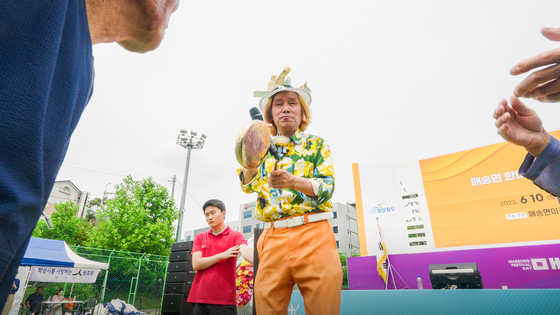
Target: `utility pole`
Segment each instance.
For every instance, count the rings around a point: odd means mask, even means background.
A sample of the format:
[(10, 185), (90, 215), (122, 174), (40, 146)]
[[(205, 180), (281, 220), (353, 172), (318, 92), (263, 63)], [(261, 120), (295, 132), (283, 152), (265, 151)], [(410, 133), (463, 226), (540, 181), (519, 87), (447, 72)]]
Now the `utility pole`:
[(176, 184), (177, 178), (176, 180), (176, 175), (174, 175), (172, 179), (172, 186), (171, 199), (174, 200), (175, 182)]
[(103, 202), (103, 205), (107, 204), (106, 203), (106, 198), (105, 200), (106, 196), (107, 186), (112, 183), (107, 183), (104, 190), (102, 202)]

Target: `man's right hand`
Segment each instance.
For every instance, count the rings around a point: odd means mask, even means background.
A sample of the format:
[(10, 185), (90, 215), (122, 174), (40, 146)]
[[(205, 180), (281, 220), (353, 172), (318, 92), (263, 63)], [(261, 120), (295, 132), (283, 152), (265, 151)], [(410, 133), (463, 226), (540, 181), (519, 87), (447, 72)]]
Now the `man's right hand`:
[(239, 253), (240, 246), (238, 245), (236, 245), (223, 252), (221, 258), (224, 259), (228, 259), (232, 257), (237, 257)]
[(243, 174), (242, 172), (243, 177), (242, 184), (245, 185), (252, 181), (258, 171), (258, 168), (252, 169), (243, 168)]
[(511, 108), (508, 104), (507, 100), (502, 99), (499, 103), (493, 114), (493, 118), (496, 119), (495, 124), (498, 129), (498, 133), (506, 140), (514, 144), (522, 146), (532, 155), (536, 158), (544, 150), (550, 141), (550, 134), (544, 130), (541, 119), (534, 110), (527, 107), (517, 98), (513, 96), (510, 98)]

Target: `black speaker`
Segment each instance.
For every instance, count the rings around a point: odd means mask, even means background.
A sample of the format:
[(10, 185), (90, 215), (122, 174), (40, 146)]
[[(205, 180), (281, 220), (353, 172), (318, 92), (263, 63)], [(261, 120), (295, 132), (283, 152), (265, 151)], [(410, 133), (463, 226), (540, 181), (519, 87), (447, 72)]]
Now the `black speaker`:
[(162, 309), (162, 313), (165, 314), (189, 315), (192, 315), (192, 305), (189, 303), (187, 303), (187, 297), (183, 294), (165, 294), (163, 300)]
[(192, 265), (192, 261), (188, 260), (186, 261), (182, 261), (170, 262), (168, 266), (168, 272), (180, 272), (193, 271)]
[(195, 273), (191, 271), (187, 271), (189, 272), (169, 272), (167, 275), (166, 279), (166, 283), (191, 283), (194, 281)]
[(192, 285), (192, 283), (188, 283), (182, 282), (184, 283), (166, 283), (164, 291), (165, 294), (183, 294), (187, 297), (189, 293)]
[(193, 244), (193, 242), (192, 241), (189, 241), (185, 242), (177, 242), (172, 244), (171, 251), (173, 252), (189, 250), (192, 250)]
[(166, 278), (166, 282), (164, 290), (164, 297), (162, 303), (162, 315), (192, 315), (192, 304), (187, 302), (188, 295), (190, 291), (195, 274), (192, 268), (192, 259), (191, 254), (193, 242), (188, 242), (179, 242), (172, 244), (168, 267), (168, 272)]
[(185, 261), (191, 261), (191, 250), (184, 250), (186, 251), (171, 252), (169, 260), (170, 262)]
[(429, 265), (429, 273), (432, 286), (433, 289), (453, 288), (454, 289), (483, 289), (484, 287), (481, 275), (480, 274), (477, 263), (458, 263), (456, 264), (447, 264)]

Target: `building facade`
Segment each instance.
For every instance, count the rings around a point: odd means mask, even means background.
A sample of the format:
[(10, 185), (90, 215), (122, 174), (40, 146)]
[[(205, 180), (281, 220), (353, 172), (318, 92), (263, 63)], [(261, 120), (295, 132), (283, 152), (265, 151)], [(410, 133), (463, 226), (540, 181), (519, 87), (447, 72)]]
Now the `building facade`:
[(357, 216), (355, 204), (333, 202), (333, 210), (334, 218), (330, 220), (337, 244), (338, 251), (344, 253), (348, 256), (352, 256), (354, 254), (360, 254), (358, 229), (357, 220)]
[(46, 215), (50, 216), (55, 210), (54, 205), (58, 203), (63, 203), (68, 201), (72, 201), (79, 206), (76, 216), (83, 217), (87, 214), (86, 209), (87, 203), (90, 196), (89, 192), (82, 191), (75, 186), (70, 180), (64, 180), (62, 181), (56, 181), (50, 194), (48, 200), (46, 207), (44, 211)]
[(254, 233), (254, 228), (263, 228), (263, 222), (256, 219), (254, 214), (256, 207), (256, 200), (250, 202), (244, 203), (239, 206), (239, 219), (240, 231), (247, 241)]

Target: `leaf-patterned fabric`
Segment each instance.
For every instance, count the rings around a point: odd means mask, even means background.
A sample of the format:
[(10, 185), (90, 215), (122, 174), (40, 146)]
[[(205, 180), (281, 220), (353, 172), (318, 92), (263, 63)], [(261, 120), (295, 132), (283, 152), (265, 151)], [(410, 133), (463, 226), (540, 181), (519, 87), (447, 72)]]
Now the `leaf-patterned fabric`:
[[(280, 158), (278, 169), (283, 169), (296, 176), (309, 178), (316, 196), (311, 197), (292, 189), (285, 189), (281, 190), (270, 188), (268, 184), (268, 174), (274, 170), (275, 159), (271, 155), (259, 166), (258, 171), (252, 181), (245, 185), (241, 184), (242, 190), (247, 193), (258, 192), (258, 199), (255, 211), (255, 218), (267, 222), (305, 213), (322, 211), (326, 212), (331, 211), (332, 205), (330, 200), (334, 191), (334, 169), (330, 149), (326, 141), (319, 137), (303, 133), (299, 130), (290, 137), (290, 143), (285, 146), (278, 146)], [(243, 168), (237, 170), (242, 182)]]

